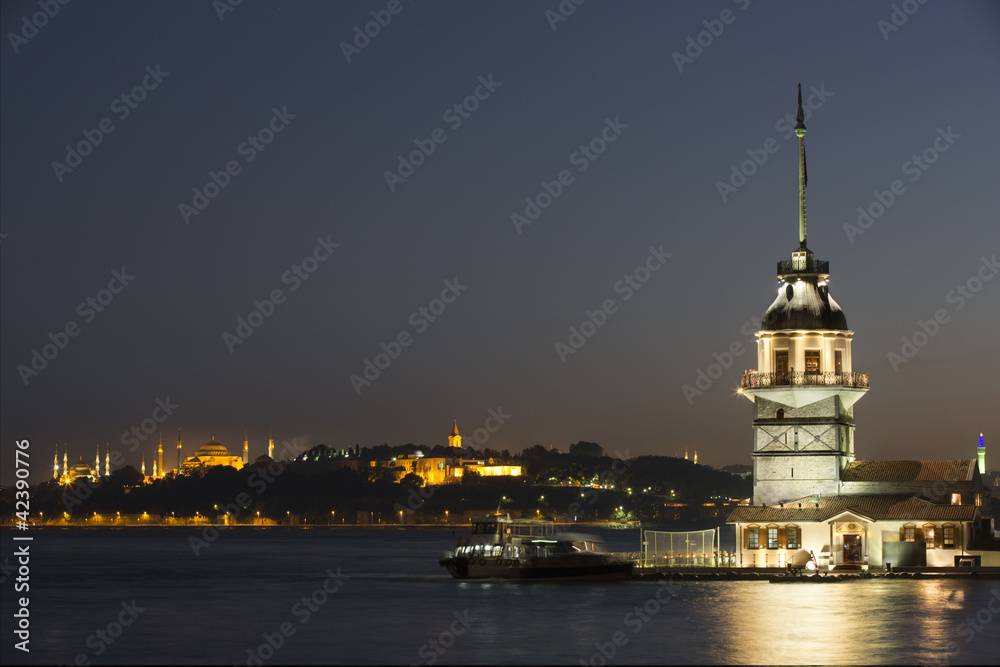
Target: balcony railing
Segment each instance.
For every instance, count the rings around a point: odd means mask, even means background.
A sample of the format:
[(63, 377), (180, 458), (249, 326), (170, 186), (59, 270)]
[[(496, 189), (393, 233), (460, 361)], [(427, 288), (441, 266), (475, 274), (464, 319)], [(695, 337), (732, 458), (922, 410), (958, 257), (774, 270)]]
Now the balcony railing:
[(844, 372), (817, 372), (799, 371), (769, 372), (761, 373), (754, 370), (744, 371), (741, 381), (741, 388), (746, 389), (765, 387), (802, 385), (809, 386), (843, 386), (859, 388), (869, 388), (869, 377), (867, 373)]
[(797, 273), (810, 273), (829, 274), (829, 261), (823, 260), (817, 260), (810, 257), (802, 260), (783, 260), (777, 262), (777, 271), (778, 275)]

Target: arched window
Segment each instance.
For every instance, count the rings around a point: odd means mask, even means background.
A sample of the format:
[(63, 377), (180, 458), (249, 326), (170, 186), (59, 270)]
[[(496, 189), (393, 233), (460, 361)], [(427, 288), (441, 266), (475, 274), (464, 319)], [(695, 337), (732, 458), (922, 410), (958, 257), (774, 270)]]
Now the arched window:
[(783, 408), (777, 410), (776, 415), (776, 419), (780, 421), (784, 419), (785, 414)]

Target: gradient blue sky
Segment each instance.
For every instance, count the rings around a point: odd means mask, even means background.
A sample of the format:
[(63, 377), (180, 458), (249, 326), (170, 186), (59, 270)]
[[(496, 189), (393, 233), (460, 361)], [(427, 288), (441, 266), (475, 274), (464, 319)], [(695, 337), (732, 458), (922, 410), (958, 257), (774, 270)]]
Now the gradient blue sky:
[[(699, 461), (717, 466), (750, 461), (752, 404), (734, 394), (742, 370), (757, 365), (746, 323), (760, 316), (775, 296), (775, 265), (797, 245), (797, 169), (794, 143), (777, 123), (795, 109), (795, 84), (829, 93), (807, 120), (809, 246), (831, 265), (831, 289), (855, 333), (854, 370), (871, 373), (871, 392), (855, 408), (859, 458), (971, 458), (980, 430), (1000, 452), (997, 331), (1000, 320), (1000, 279), (993, 275), (960, 310), (953, 294), (1000, 250), (997, 150), (1000, 145), (1000, 5), (993, 2), (928, 2), (886, 35), (877, 22), (893, 20), (892, 2), (586, 2), (553, 30), (547, 15), (559, 2), (404, 2), (401, 11), (348, 63), (340, 47), (387, 2), (244, 2), (221, 19), (210, 2), (72, 2), (15, 50), (10, 38), (38, 8), (36, 2), (3, 2), (0, 229), (2, 239), (2, 482), (12, 481), (13, 441), (30, 437), (35, 482), (49, 474), (53, 446), (67, 441), (73, 461), (107, 442), (139, 465), (120, 435), (152, 414), (160, 397), (180, 406), (161, 424), (171, 461), (177, 427), (183, 429), (186, 455), (213, 436), (237, 451), (247, 428), (253, 457), (264, 452), (268, 430), (299, 445), (444, 444), (454, 418), (469, 442), (494, 408), (511, 415), (484, 445), (511, 449), (588, 440), (635, 455), (699, 451)], [(608, 298), (618, 307), (603, 327), (563, 364), (554, 347)], [(222, 337), (276, 288), (288, 299), (231, 354)], [(359, 396), (349, 378), (403, 331), (413, 342)], [(61, 183), (51, 166), (105, 117), (116, 127)], [(188, 225), (178, 208), (232, 159), (242, 170)], [(392, 192), (384, 174), (438, 127), (448, 139)], [(574, 179), (532, 225), (517, 231), (510, 218), (565, 169)], [(81, 330), (26, 387), (17, 369), (70, 321)], [(725, 202), (716, 183), (773, 137), (779, 149)], [(898, 178), (906, 189), (863, 234), (850, 239), (843, 228)], [(341, 245), (295, 292), (281, 275), (313, 251), (318, 235)], [(948, 320), (911, 360), (894, 368), (888, 356), (941, 308)], [(720, 379), (689, 402), (682, 389), (736, 342), (746, 349)], [(627, 302), (614, 285), (662, 245), (671, 257)], [(237, 147), (269, 122), (275, 107), (295, 116), (251, 163)], [(98, 293), (121, 267), (136, 278), (88, 323), (77, 304)], [(600, 134), (608, 117), (628, 126), (583, 173), (571, 155)], [(468, 288), (420, 333), (410, 317), (455, 279)], [(169, 73), (124, 120), (111, 103), (142, 81), (148, 67)], [(442, 113), (475, 92), (480, 75), (501, 83), (457, 129)], [(673, 58), (726, 10), (732, 21), (680, 72)], [(958, 137), (916, 181), (904, 165), (949, 129)], [(150, 458), (155, 434), (141, 448)]]

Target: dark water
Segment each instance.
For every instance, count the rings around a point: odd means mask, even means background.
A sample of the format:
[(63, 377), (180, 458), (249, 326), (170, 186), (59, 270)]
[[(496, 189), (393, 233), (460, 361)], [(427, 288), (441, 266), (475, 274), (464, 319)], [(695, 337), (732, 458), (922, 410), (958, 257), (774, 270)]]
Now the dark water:
[[(226, 529), (196, 557), (188, 540), (201, 532), (183, 529), (61, 530), (33, 530), (30, 591), (31, 654), (14, 650), (12, 576), (2, 583), (2, 662), (80, 663), (246, 663), (252, 652), (268, 663), (396, 663), (413, 664), (530, 663), (602, 664), (608, 654), (608, 663), (996, 663), (1000, 652), (1000, 581), (865, 581), (824, 585), (730, 582), (564, 584), (454, 581), (437, 564), (437, 557), (454, 543), (451, 530), (275, 529)], [(604, 533), (613, 548), (635, 550), (639, 539), (635, 530)], [(119, 617), (132, 622), (108, 643), (95, 634), (99, 629), (117, 635)], [(10, 531), (0, 534), (3, 557), (13, 553)], [(271, 650), (265, 635), (281, 647)]]

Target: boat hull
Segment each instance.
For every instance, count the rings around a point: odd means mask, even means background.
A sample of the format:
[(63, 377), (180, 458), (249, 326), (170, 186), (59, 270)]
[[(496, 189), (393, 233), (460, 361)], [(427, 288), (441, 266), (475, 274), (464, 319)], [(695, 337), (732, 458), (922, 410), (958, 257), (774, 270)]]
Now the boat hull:
[(538, 558), (526, 562), (497, 559), (474, 559), (457, 556), (440, 560), (440, 564), (456, 579), (500, 579), (538, 581), (621, 581), (631, 577), (633, 564), (627, 561), (615, 561), (591, 559), (581, 559), (574, 563), (571, 559), (554, 558), (550, 559)]

